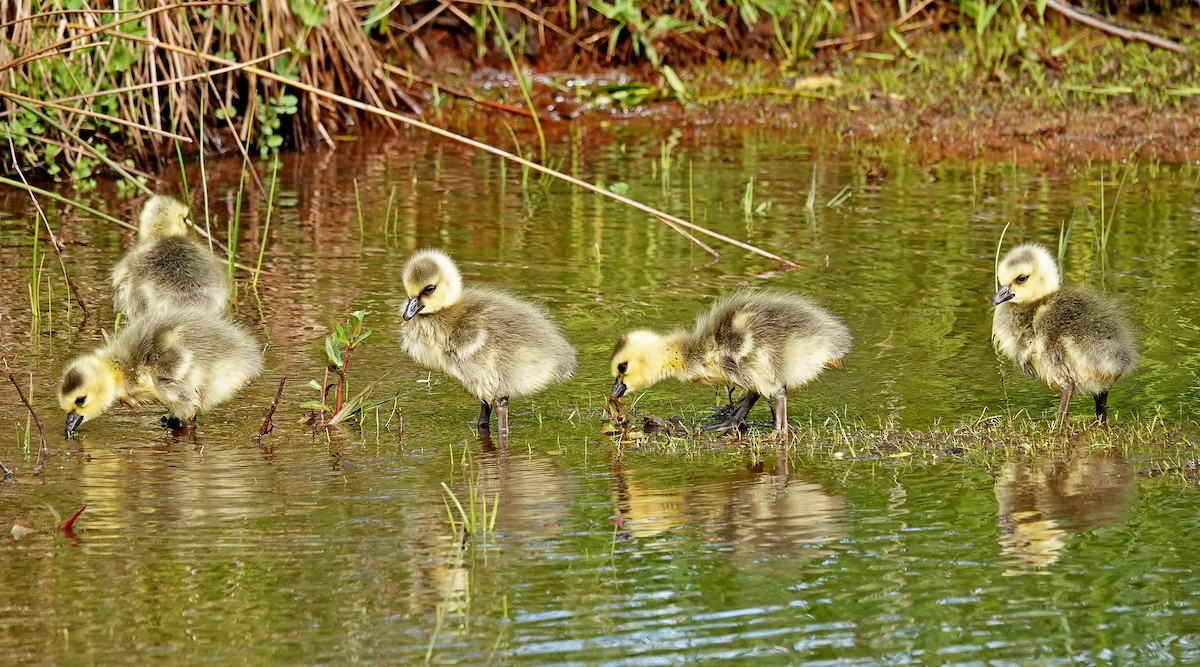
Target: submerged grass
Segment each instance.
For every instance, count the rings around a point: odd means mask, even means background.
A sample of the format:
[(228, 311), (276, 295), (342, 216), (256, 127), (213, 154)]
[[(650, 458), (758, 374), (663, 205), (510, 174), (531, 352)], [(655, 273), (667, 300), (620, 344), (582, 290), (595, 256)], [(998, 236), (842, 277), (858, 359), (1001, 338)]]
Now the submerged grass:
[(717, 437), (680, 430), (648, 434), (640, 431), (614, 441), (620, 451), (644, 451), (665, 454), (694, 456), (735, 447), (759, 453), (777, 450), (810, 459), (837, 461), (876, 461), (899, 460), (925, 463), (951, 461), (988, 465), (1015, 455), (1064, 451), (1081, 447), (1099, 450), (1116, 450), (1128, 458), (1145, 475), (1179, 475), (1191, 481), (1200, 481), (1200, 422), (1181, 421), (1170, 425), (1157, 410), (1153, 415), (1126, 415), (1103, 427), (1089, 418), (1071, 418), (1061, 427), (1056, 427), (1053, 419), (1041, 419), (1024, 412), (984, 414), (952, 424), (938, 424), (922, 429), (905, 428), (890, 420), (870, 424), (864, 420), (835, 414), (825, 417), (812, 416), (806, 421), (793, 421), (791, 436), (783, 440), (757, 425), (741, 436)]

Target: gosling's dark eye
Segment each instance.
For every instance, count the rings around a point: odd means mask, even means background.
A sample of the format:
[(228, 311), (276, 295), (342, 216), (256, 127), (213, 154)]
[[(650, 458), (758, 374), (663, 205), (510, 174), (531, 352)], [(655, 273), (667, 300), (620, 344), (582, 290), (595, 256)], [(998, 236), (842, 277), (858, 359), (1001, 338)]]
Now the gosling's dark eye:
[(1028, 280), (1029, 276), (1027, 275), (1021, 275), (1016, 278), (1015, 282), (1018, 284), (1023, 284)]
[(80, 406), (81, 407), (85, 404), (87, 396), (81, 396), (77, 398), (76, 398), (74, 402), (76, 406)]
[(421, 293), (422, 296), (428, 296), (432, 294), (436, 289), (436, 285), (431, 285), (426, 286)]
[(627, 372), (628, 366), (628, 362), (621, 362), (617, 367), (618, 373), (623, 374)]

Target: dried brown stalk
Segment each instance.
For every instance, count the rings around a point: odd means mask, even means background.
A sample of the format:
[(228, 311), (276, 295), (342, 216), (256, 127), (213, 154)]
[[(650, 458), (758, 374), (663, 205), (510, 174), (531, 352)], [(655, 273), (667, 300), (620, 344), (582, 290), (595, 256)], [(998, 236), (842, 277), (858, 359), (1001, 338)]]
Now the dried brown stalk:
[[(273, 73), (254, 67), (247, 67), (243, 69), (257, 76), (291, 86), (315, 96), (408, 125), (495, 155), (644, 212), (658, 219), (716, 239), (778, 262), (782, 265), (793, 268), (799, 268), (798, 264), (770, 252), (653, 208), (645, 204), (495, 147), (403, 115), (393, 111), (326, 91), (300, 81), (294, 81)], [(221, 58), (201, 53), (194, 53), (173, 45), (158, 43), (159, 48), (178, 51), (213, 63), (232, 64)], [(148, 38), (113, 31), (112, 36), (148, 44)]]
[(55, 55), (60, 48), (78, 40), (97, 34), (107, 32), (120, 25), (140, 20), (158, 13), (165, 11), (190, 7), (208, 7), (222, 5), (245, 7), (243, 3), (226, 0), (209, 0), (201, 2), (186, 2), (155, 7), (131, 16), (124, 17), (116, 21), (91, 28), (54, 43), (25, 54), (7, 63), (0, 64), (0, 73), (48, 55)]
[(192, 142), (191, 138), (140, 123), (81, 108), (67, 106), (50, 101), (45, 101), (0, 89), (0, 95), (20, 102), (99, 119), (116, 124), (128, 126), (147, 132), (188, 143)]
[(262, 438), (274, 431), (275, 426), (273, 418), (281, 399), (287, 379), (286, 375), (280, 379), (279, 385), (275, 396), (269, 407), (264, 409), (264, 419), (258, 433), (252, 438), (256, 445), (262, 447)]
[(1139, 30), (1123, 28), (1112, 24), (1100, 18), (1084, 12), (1060, 0), (1045, 0), (1047, 7), (1070, 19), (1128, 41), (1140, 41), (1155, 47), (1178, 53), (1182, 53), (1186, 50), (1180, 43)]
[[(74, 101), (90, 99), (98, 96), (137, 91), (155, 87), (177, 84), (238, 70), (276, 58), (289, 52), (285, 49), (255, 58), (249, 61), (212, 70), (206, 70), (199, 73), (186, 75), (149, 83), (137, 84), (116, 88), (98, 90), (88, 93), (55, 99), (48, 102), (37, 101), (38, 104), (63, 104)], [(1, 112), (0, 117), (4, 117), (9, 112)]]
[(76, 287), (68, 274), (62, 252), (62, 244), (54, 233), (42, 208), (31, 190), (17, 159), (17, 152), (10, 132), (9, 139), (10, 153), (12, 157), (12, 166), (26, 187), (35, 208), (50, 237), (51, 242), (62, 271), (70, 293), (83, 312), (83, 318), (80, 323), (80, 330), (85, 325), (89, 317), (89, 312)]
[[(12, 374), (8, 374), (8, 378), (16, 390), (22, 402), (26, 407), (38, 430), (41, 441), (41, 446), (42, 460), (44, 461), (48, 459), (50, 452), (42, 423)], [(32, 372), (29, 378), (32, 384)]]

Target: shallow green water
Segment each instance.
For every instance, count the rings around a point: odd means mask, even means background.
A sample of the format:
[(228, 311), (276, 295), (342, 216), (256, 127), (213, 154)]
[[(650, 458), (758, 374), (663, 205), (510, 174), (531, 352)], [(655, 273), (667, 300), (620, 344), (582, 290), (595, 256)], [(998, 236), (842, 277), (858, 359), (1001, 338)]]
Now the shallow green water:
[[(1100, 168), (919, 167), (861, 152), (813, 153), (800, 138), (701, 130), (682, 137), (666, 178), (659, 163), (661, 135), (637, 128), (575, 133), (555, 147), (564, 169), (594, 181), (629, 183), (630, 195), (801, 262), (805, 268), (783, 274), (769, 261), (725, 247), (718, 263), (657, 221), (558, 184), (522, 188), (519, 169), (412, 134), (344, 145), (338, 152), (286, 158), (258, 297), (240, 280), (236, 314), (268, 342), (268, 372), (238, 400), (204, 419), (193, 439), (163, 432), (154, 409), (114, 411), (65, 443), (52, 393), (64, 359), (93, 346), (112, 319), (106, 275), (131, 237), (108, 224), (47, 209), (68, 242), (68, 267), (93, 315), (81, 331), (77, 308), (67, 320), (61, 273), (52, 255), (44, 264), (53, 306), (30, 336), (31, 213), (25, 195), (0, 192), (0, 275), (10, 294), (0, 302), (0, 351), (14, 377), (29, 379), (54, 452), (39, 475), (22, 445), (26, 416), (10, 384), (0, 391), (0, 459), (18, 472), (0, 487), (0, 529), (21, 521), (33, 533), (0, 540), (0, 662), (260, 662), (659, 663), (722, 657), (789, 662), (980, 663), (1137, 662), (1200, 661), (1197, 489), (1175, 478), (1144, 478), (1147, 457), (1057, 443), (1039, 453), (1002, 455), (978, 462), (947, 455), (935, 463), (862, 459), (843, 448), (783, 454), (720, 440), (689, 448), (618, 446), (598, 434), (611, 344), (628, 327), (684, 325), (715, 296), (746, 285), (801, 289), (847, 320), (857, 344), (845, 367), (791, 398), (796, 421), (892, 422), (917, 431), (1008, 409), (1051, 418), (1056, 397), (998, 362), (988, 340), (994, 244), (1006, 221), (1009, 239), (1057, 243), (1060, 224), (1076, 215), (1066, 259), (1067, 281), (1100, 284), (1123, 298), (1143, 339), (1141, 367), (1109, 399), (1119, 422), (1154, 416), (1185, 429), (1200, 393), (1200, 323), (1196, 319), (1200, 224), (1196, 170), (1141, 167), (1123, 191), (1103, 265), (1095, 247)], [(401, 355), (397, 327), (400, 267), (409, 250), (445, 246), (460, 260), (467, 278), (510, 288), (546, 302), (582, 355), (577, 381), (511, 407), (514, 431), (507, 452), (485, 451), (470, 428), (478, 406), (450, 380), (426, 374)], [(400, 364), (373, 395), (384, 404), (362, 425), (316, 437), (301, 422), (308, 380), (321, 378), (317, 347), (331, 324), (360, 307), (376, 332), (351, 363), (358, 387)], [(637, 402), (641, 412), (704, 421), (718, 399), (712, 390), (665, 382)], [(496, 504), (494, 531), (465, 541), (450, 528), (443, 482), (465, 502), (472, 490)], [(238, 162), (209, 163), (210, 213), (222, 239), (237, 187)], [(282, 376), (289, 382), (267, 453), (250, 442)], [(242, 260), (256, 252), (265, 210), (247, 205), (242, 226)], [(67, 515), (87, 503), (72, 541), (59, 534), (50, 508)], [(770, 202), (761, 215), (743, 216), (742, 196), (753, 175), (755, 207)], [(94, 195), (95, 204), (131, 219), (134, 204)], [(804, 215), (814, 159), (818, 165), (815, 216)], [(355, 210), (354, 180), (363, 194), (363, 237)], [(1108, 207), (1120, 180), (1104, 170)], [(824, 205), (847, 186), (852, 196), (837, 208)], [(392, 396), (403, 413), (403, 438), (392, 411)]]

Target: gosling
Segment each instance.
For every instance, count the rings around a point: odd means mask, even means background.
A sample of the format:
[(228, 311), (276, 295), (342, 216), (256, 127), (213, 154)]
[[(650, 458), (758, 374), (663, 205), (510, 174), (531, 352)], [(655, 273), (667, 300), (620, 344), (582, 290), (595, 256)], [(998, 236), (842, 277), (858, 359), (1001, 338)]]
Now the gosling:
[(188, 206), (166, 195), (154, 195), (146, 202), (140, 215), (138, 242), (113, 270), (114, 308), (134, 320), (149, 312), (185, 309), (207, 315), (226, 313), (230, 290), (229, 278), (224, 266), (207, 248), (188, 237)]
[(408, 298), (402, 314), (403, 348), (415, 361), (431, 369), (445, 372), (478, 398), (481, 406), (477, 424), (481, 434), (490, 433), (491, 412), (495, 407), (499, 435), (503, 441), (508, 436), (508, 407), (510, 398), (533, 394), (556, 382), (564, 382), (572, 377), (577, 367), (576, 352), (542, 307), (498, 290), (464, 287), (460, 272), (448, 255), (437, 249), (425, 249), (414, 254), (403, 268), (403, 282)]
[(178, 428), (230, 398), (262, 370), (263, 360), (258, 343), (249, 331), (225, 315), (216, 316), (198, 311), (176, 311), (167, 313), (151, 313), (129, 322), (106, 344), (99, 349), (71, 361), (64, 370), (58, 394), (59, 404), (67, 414), (66, 435), (72, 436), (85, 421), (96, 419), (118, 401), (133, 407), (153, 400), (161, 403), (169, 411), (164, 421), (169, 427)]
[(1102, 423), (1107, 423), (1109, 390), (1115, 382), (1133, 369), (1137, 360), (1134, 338), (1121, 312), (1110, 299), (1086, 289), (1061, 286), (1056, 261), (1045, 247), (1035, 244), (1025, 244), (1012, 249), (998, 266), (997, 278), (1001, 286), (991, 302), (994, 307), (992, 337), (996, 348), (1029, 376), (1041, 379), (1061, 394), (1056, 422), (1061, 423), (1066, 417), (1070, 400), (1075, 395), (1086, 394), (1094, 397), (1096, 418)]
[(629, 332), (618, 342), (611, 359), (611, 370), (615, 380), (610, 396), (615, 402), (629, 390), (646, 389), (664, 378), (673, 377), (683, 382), (708, 385), (733, 385), (746, 391), (728, 419), (705, 430), (725, 431), (742, 426), (755, 402), (762, 396), (774, 398), (774, 431), (781, 436), (787, 433), (787, 390), (801, 387), (816, 379), (826, 367), (842, 368), (842, 360), (852, 346), (848, 328), (838, 318), (807, 297), (782, 291), (740, 292), (717, 302), (710, 310), (699, 317), (691, 333), (678, 330), (665, 334), (642, 330)]

